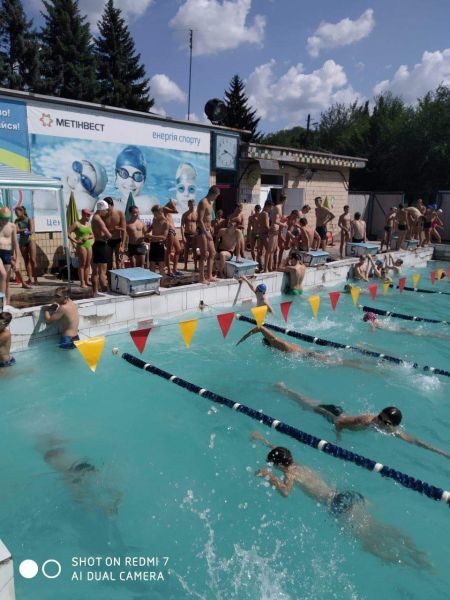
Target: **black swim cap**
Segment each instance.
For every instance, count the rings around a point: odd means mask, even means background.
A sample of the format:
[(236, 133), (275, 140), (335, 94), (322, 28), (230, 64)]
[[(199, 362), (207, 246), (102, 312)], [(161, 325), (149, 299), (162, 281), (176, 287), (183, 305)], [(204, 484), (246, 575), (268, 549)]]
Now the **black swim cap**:
[(400, 410), (398, 408), (394, 407), (386, 407), (380, 412), (380, 416), (383, 415), (390, 421), (393, 426), (397, 426), (401, 423), (402, 419), (402, 414)]
[(293, 458), (291, 453), (288, 448), (280, 447), (276, 447), (268, 454), (267, 458), (267, 462), (271, 462), (275, 465), (281, 465), (286, 467), (290, 466), (293, 462)]

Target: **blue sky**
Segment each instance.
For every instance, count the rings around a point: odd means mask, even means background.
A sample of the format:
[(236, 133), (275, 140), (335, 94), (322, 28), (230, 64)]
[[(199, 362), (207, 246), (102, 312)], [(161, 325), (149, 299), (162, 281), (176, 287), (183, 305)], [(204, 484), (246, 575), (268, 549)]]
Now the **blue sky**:
[[(374, 93), (390, 90), (411, 103), (441, 83), (450, 84), (450, 0), (375, 0), (371, 1), (299, 0), (116, 0), (116, 6), (122, 8), (150, 78), (158, 112), (170, 116), (186, 118), (187, 114), (188, 63), (187, 44), (189, 27), (194, 29), (194, 51), (191, 107), (192, 119), (204, 120), (203, 107), (207, 99), (221, 96), (236, 72), (246, 81), (248, 95), (261, 117), (261, 129), (266, 132), (305, 123), (307, 113), (311, 113), (313, 121), (333, 102), (373, 98)], [(95, 25), (105, 0), (79, 0), (80, 9), (87, 14), (95, 33)], [(40, 25), (41, 0), (23, 0), (28, 15)]]

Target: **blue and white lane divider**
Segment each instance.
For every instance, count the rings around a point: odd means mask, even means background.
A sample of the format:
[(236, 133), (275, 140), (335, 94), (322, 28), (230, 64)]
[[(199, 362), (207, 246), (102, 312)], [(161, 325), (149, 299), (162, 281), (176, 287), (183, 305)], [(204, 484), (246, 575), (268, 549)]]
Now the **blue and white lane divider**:
[[(356, 346), (349, 345), (320, 338), (285, 328), (272, 324), (264, 323), (265, 328), (302, 340), (308, 343), (335, 348), (350, 350), (357, 352), (361, 354), (399, 365), (412, 367), (412, 368), (425, 371), (437, 375), (441, 375), (446, 377), (450, 377), (450, 371), (428, 366), (421, 366), (417, 363), (413, 362), (409, 362), (402, 359), (374, 351), (369, 350)], [(236, 314), (235, 317), (239, 320), (255, 325), (257, 324), (255, 320), (244, 315)]]
[(450, 325), (450, 321), (433, 319), (408, 315), (380, 309), (363, 305), (361, 307), (364, 312), (372, 312), (378, 315), (391, 317), (406, 320), (418, 322), (435, 323), (439, 324)]
[[(447, 292), (438, 290), (424, 289), (405, 286), (403, 290), (421, 293), (435, 294), (446, 295), (450, 295), (450, 292)], [(400, 285), (390, 284), (389, 287), (392, 288), (400, 289)]]
[(450, 492), (434, 486), (368, 458), (357, 454), (297, 429), (259, 411), (253, 409), (243, 404), (233, 401), (174, 375), (125, 352), (121, 357), (129, 363), (136, 367), (158, 376), (193, 393), (239, 412), (304, 444), (333, 456), (353, 463), (370, 471), (376, 472), (385, 477), (393, 480), (403, 486), (426, 496), (431, 499), (445, 502), (450, 508)]

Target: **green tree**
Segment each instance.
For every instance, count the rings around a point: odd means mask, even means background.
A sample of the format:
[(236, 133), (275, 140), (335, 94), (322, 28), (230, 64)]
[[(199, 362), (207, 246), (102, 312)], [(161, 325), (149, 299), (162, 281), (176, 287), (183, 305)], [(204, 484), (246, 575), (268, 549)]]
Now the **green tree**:
[(96, 96), (96, 77), (90, 28), (85, 16), (80, 13), (77, 0), (42, 0), (46, 10), (43, 14), (44, 22), (41, 34), (42, 77), (40, 87), (40, 91), (51, 95), (88, 101), (93, 101)]
[(136, 54), (134, 41), (121, 14), (121, 10), (114, 7), (114, 0), (108, 0), (101, 19), (98, 24), (99, 35), (95, 40), (95, 48), (98, 86), (97, 97), (98, 101), (104, 104), (142, 111), (149, 111), (155, 102), (149, 95), (150, 88), (149, 81), (146, 77), (145, 67), (140, 62), (140, 54)]
[(231, 80), (229, 89), (225, 91), (224, 97), (224, 101), (228, 109), (227, 115), (222, 124), (226, 126), (249, 131), (251, 133), (243, 137), (246, 141), (253, 142), (259, 142), (262, 136), (257, 130), (260, 119), (256, 115), (256, 110), (252, 110), (248, 103), (248, 99), (245, 93), (245, 87), (241, 78), (236, 74)]
[(27, 20), (20, 0), (2, 0), (0, 8), (0, 85), (7, 88), (21, 90), (35, 90), (39, 76), (39, 56), (37, 38), (35, 33), (32, 29), (32, 21)]

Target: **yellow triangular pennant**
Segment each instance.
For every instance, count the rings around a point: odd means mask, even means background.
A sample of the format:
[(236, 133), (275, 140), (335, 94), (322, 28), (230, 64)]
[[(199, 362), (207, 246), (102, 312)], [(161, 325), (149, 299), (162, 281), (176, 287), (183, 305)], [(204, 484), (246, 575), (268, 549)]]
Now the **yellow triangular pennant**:
[(323, 207), (327, 208), (328, 209), (329, 209), (329, 205), (328, 196), (326, 195), (324, 200), (323, 203)]
[(416, 274), (412, 276), (413, 286), (415, 288), (417, 288), (420, 278), (420, 274)]
[(256, 321), (258, 329), (259, 327), (260, 329), (264, 322), (267, 312), (268, 309), (266, 305), (262, 305), (264, 306), (252, 307), (251, 311)]
[(437, 272), (437, 278), (439, 282), (442, 278), (443, 279), (444, 270), (442, 269), (438, 269)]
[(319, 310), (320, 302), (320, 296), (316, 295), (318, 296), (310, 296), (309, 298), (309, 302), (311, 306), (314, 316), (316, 318)]
[(358, 301), (361, 289), (358, 287), (352, 287), (351, 290), (351, 295), (354, 305), (356, 306)]
[(383, 287), (383, 295), (386, 295), (389, 289), (390, 285), (390, 283), (388, 282), (384, 282)]
[(179, 324), (181, 335), (187, 348), (189, 348), (198, 324), (198, 319), (190, 320), (180, 322)]
[(98, 363), (102, 354), (106, 340), (105, 336), (96, 337), (90, 338), (84, 340), (74, 341), (74, 344), (81, 354), (91, 370), (95, 372)]

